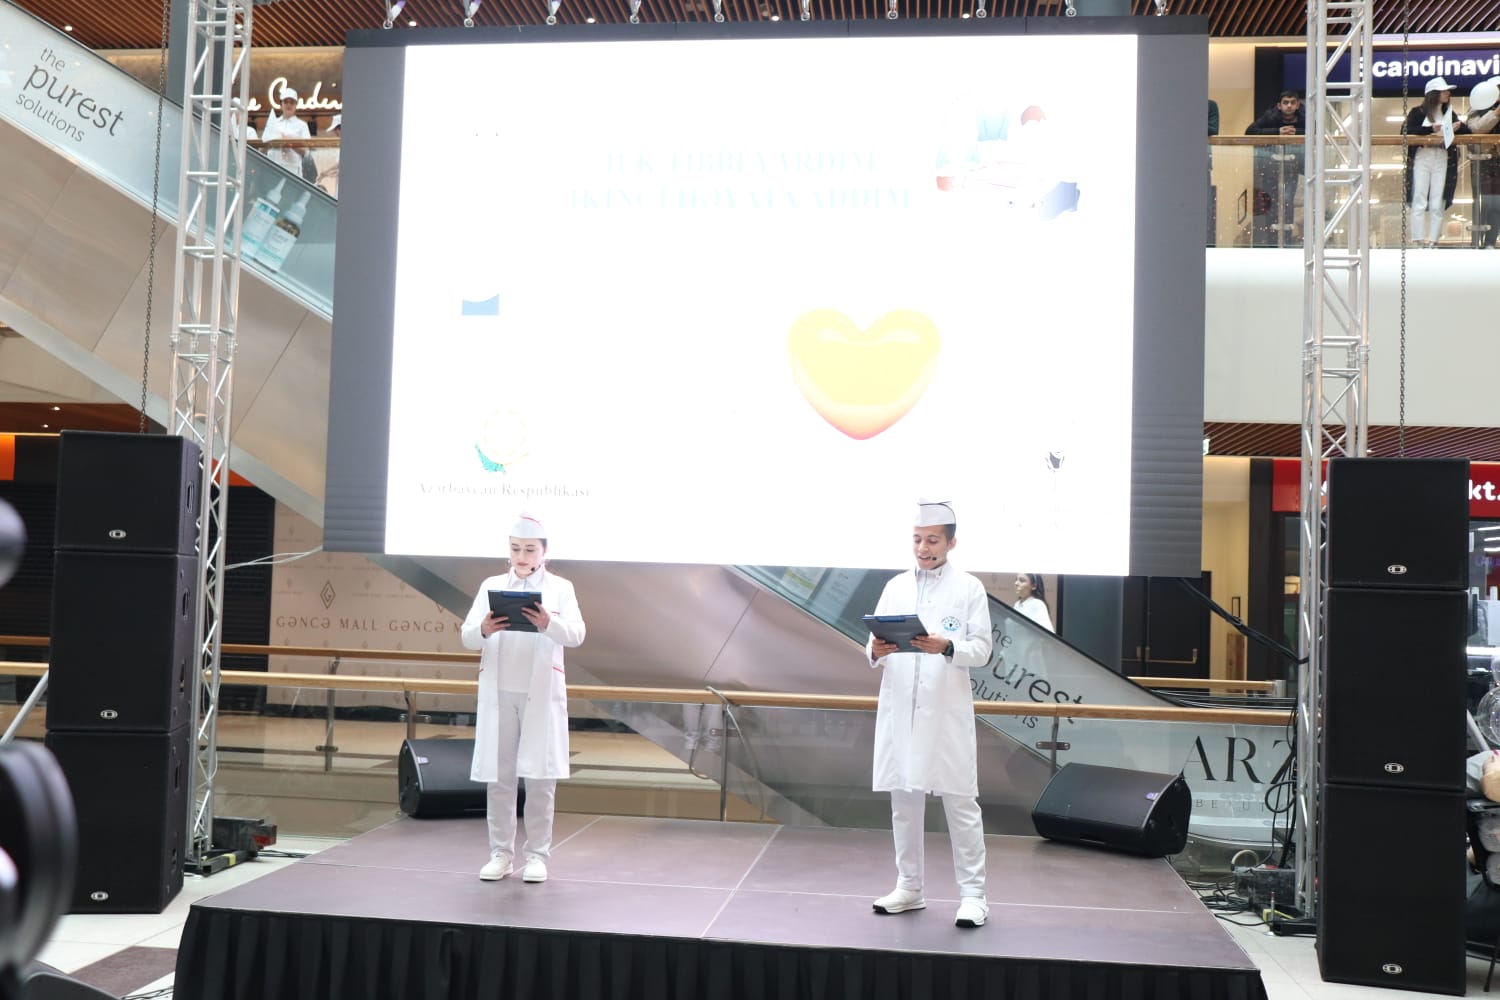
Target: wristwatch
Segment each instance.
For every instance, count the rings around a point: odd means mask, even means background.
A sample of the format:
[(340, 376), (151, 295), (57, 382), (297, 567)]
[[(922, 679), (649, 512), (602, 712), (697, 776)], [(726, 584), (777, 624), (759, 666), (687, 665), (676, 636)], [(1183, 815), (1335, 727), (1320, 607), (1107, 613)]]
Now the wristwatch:
[(950, 658), (953, 657), (955, 652), (954, 643), (950, 640), (947, 644), (946, 648), (943, 655)]

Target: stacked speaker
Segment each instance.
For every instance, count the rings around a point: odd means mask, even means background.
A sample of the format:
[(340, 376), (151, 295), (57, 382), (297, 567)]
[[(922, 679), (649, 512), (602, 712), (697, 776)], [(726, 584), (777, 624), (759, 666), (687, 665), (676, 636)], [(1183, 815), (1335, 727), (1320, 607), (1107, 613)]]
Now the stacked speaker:
[(78, 817), (80, 856), (72, 912), (160, 912), (182, 887), (193, 726), (192, 673), (197, 663), (194, 622), (199, 574), (200, 452), (196, 444), (177, 436), (63, 432), (59, 460), (46, 741), (68, 778)]
[(1336, 459), (1328, 467), (1326, 606), (1318, 869), (1317, 946), (1322, 977), (1329, 981), (1463, 995), (1465, 991), (1465, 699), (1469, 468), (1464, 460)]

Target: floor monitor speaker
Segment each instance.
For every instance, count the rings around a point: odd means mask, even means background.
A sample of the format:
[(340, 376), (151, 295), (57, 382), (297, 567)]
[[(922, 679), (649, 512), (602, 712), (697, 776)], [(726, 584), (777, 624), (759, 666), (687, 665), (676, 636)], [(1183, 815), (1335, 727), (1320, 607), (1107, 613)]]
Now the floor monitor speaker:
[(471, 739), (409, 739), (403, 742), (398, 759), (398, 803), (402, 812), (411, 817), (431, 818), (486, 814), (486, 784), (469, 780), (475, 741)]
[(1324, 781), (1457, 791), (1465, 789), (1467, 656), (1465, 648), (1469, 597), (1464, 591), (1405, 591), (1335, 587), (1328, 589), (1325, 630), (1326, 649), (1322, 738)]
[(168, 732), (191, 722), (191, 671), (197, 660), (194, 647), (195, 594), (198, 583), (197, 555), (60, 550), (55, 553), (47, 725), (49, 729)]
[(72, 794), (79, 834), (79, 860), (72, 901), (73, 913), (158, 913), (177, 895), (182, 885), (185, 859), (184, 848), (188, 812), (187, 793), (191, 725), (166, 733), (134, 733), (49, 731), (45, 740), (66, 777)]
[(1181, 852), (1186, 845), (1191, 796), (1183, 776), (1076, 763), (1069, 763), (1053, 776), (1033, 809), (1032, 817), (1037, 833), (1046, 838), (1158, 857)]
[(1398, 459), (1342, 458), (1329, 461), (1327, 521), (1328, 582), (1331, 586), (1386, 587), (1402, 589), (1466, 589), (1468, 577), (1469, 463), (1462, 459)]
[(201, 453), (197, 443), (176, 435), (65, 431), (61, 435), (58, 460), (55, 546), (60, 549), (173, 553), (196, 552), (200, 509)]
[(1327, 784), (1321, 792), (1318, 864), (1317, 949), (1321, 974), (1326, 981), (1458, 995), (1466, 992), (1466, 967), (1464, 913), (1466, 896), (1465, 807), (1462, 793)]

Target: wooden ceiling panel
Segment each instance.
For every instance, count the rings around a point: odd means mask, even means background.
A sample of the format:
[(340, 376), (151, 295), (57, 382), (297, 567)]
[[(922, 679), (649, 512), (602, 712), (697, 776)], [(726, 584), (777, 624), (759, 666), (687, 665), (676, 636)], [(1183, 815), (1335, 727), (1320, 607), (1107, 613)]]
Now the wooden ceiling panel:
[[(341, 46), (348, 30), (380, 28), (384, 18), (384, 0), (277, 0), (255, 5), (253, 36), (257, 46)], [(74, 38), (95, 49), (152, 49), (160, 47), (162, 6), (154, 0), (115, 0), (109, 3), (79, 3), (74, 0), (18, 0), (20, 6), (57, 27), (72, 25)], [(1213, 37), (1298, 37), (1306, 32), (1306, 0), (1166, 0), (1168, 15), (1207, 15)], [(1492, 0), (1387, 0), (1376, 7), (1372, 20), (1377, 33), (1400, 34), (1405, 26), (1413, 33), (1480, 32), (1500, 30), (1500, 4)], [(547, 0), (485, 0), (473, 19), (480, 26), (543, 24)], [(417, 28), (462, 26), (462, 0), (409, 0), (397, 30), (412, 30), (405, 20), (416, 20)], [(639, 14), (644, 22), (712, 20), (712, 0), (643, 0)], [(600, 23), (627, 23), (630, 0), (564, 0), (558, 21), (576, 25), (592, 15)], [(724, 0), (724, 14), (728, 21), (761, 20), (774, 14), (788, 21), (800, 18), (800, 0)], [(814, 19), (876, 19), (885, 17), (886, 0), (811, 0)], [(977, 0), (899, 0), (902, 18), (952, 18), (975, 9)], [(991, 16), (1061, 16), (1065, 0), (991, 0), (985, 5)], [(1156, 0), (1132, 0), (1132, 11), (1139, 16), (1155, 16)]]

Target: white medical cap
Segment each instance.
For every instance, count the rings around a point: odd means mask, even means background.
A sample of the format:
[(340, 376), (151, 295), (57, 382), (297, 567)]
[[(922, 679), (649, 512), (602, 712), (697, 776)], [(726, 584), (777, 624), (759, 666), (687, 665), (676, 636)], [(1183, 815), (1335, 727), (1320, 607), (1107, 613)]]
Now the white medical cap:
[(544, 527), (538, 519), (528, 513), (521, 513), (509, 532), (511, 537), (527, 539), (543, 539), (547, 537)]
[(925, 527), (952, 524), (956, 524), (956, 516), (950, 503), (945, 501), (936, 501), (924, 499), (919, 499), (914, 527)]

